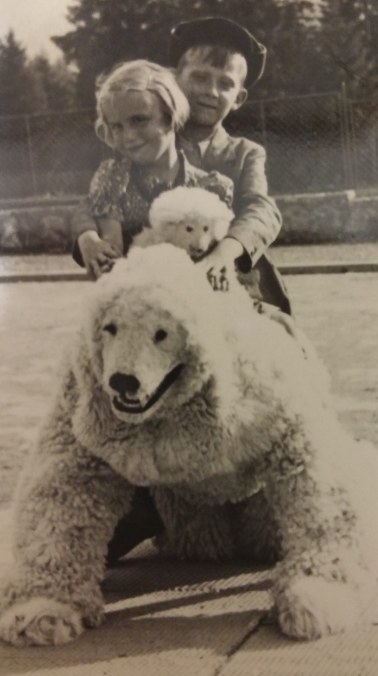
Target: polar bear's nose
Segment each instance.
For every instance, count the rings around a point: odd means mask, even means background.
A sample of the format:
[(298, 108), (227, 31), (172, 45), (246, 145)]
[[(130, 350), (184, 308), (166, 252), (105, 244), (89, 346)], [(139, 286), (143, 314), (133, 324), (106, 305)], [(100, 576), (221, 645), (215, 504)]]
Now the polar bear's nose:
[(126, 393), (130, 393), (132, 394), (136, 393), (140, 386), (140, 382), (134, 375), (130, 374), (125, 374), (117, 372), (110, 377), (109, 382), (110, 386), (115, 390), (121, 394)]

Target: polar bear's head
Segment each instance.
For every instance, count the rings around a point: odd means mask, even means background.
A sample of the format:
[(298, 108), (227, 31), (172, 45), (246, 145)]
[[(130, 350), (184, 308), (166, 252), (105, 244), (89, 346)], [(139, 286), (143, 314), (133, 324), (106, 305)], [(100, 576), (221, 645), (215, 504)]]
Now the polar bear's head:
[(211, 383), (214, 372), (218, 372), (217, 383), (218, 391), (223, 379), (230, 379), (227, 365), (230, 360), (230, 352), (226, 345), (226, 333), (223, 329), (224, 318), (221, 306), (226, 300), (213, 292), (201, 270), (193, 263), (185, 252), (167, 243), (143, 249), (133, 249), (127, 259), (118, 261), (111, 272), (100, 279), (93, 287), (89, 307), (89, 321), (85, 322), (87, 361), (95, 376), (96, 382), (107, 397), (113, 414), (119, 420), (137, 425), (149, 418), (169, 417), (172, 411), (182, 406)]

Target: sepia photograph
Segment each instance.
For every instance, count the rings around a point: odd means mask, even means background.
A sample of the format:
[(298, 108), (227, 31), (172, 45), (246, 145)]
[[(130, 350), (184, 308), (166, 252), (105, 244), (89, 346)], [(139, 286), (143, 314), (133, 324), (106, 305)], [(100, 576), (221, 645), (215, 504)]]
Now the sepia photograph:
[(377, 676), (378, 640), (378, 0), (0, 0), (0, 676), (59, 674), (63, 676), (321, 676)]

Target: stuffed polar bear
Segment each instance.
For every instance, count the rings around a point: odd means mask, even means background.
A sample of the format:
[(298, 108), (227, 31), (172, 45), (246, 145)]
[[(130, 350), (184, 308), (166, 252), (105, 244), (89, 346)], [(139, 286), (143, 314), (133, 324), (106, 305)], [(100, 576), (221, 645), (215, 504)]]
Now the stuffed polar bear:
[(193, 260), (197, 261), (204, 257), (219, 242), (226, 236), (231, 222), (234, 216), (233, 212), (218, 195), (203, 188), (180, 186), (162, 193), (153, 201), (149, 211), (149, 220), (150, 228), (146, 228), (134, 238), (132, 246), (144, 247), (161, 243), (170, 243), (185, 250)]
[(166, 548), (177, 556), (200, 560), (251, 559), (251, 563), (276, 562), (272, 592), (277, 620), (284, 634), (299, 639), (313, 639), (349, 629), (359, 618), (375, 593), (378, 558), (378, 457), (371, 445), (355, 442), (343, 430), (331, 408), (325, 405), (313, 363), (304, 359), (300, 348), (276, 323), (252, 311), (246, 291), (237, 284), (229, 294), (216, 294), (188, 255), (179, 248), (164, 244), (131, 251), (128, 259), (118, 261), (111, 272), (90, 286), (84, 317), (54, 401), (35, 448), (21, 476), (15, 504), (15, 564), (0, 583), (0, 637), (14, 645), (66, 643), (80, 634), (85, 627), (96, 627), (103, 617), (103, 600), (100, 589), (108, 543), (119, 519), (128, 512), (136, 486), (148, 487), (165, 527)]

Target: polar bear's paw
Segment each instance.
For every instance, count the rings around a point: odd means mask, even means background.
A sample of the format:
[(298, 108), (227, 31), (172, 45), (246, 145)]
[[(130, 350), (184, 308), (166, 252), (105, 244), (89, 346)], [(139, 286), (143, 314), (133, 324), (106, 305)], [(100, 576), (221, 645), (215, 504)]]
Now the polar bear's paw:
[(328, 635), (341, 633), (352, 629), (359, 616), (358, 601), (356, 593), (345, 584), (334, 582), (328, 582), (322, 579), (309, 576), (295, 580), (284, 590), (279, 594), (276, 600), (276, 608), (279, 624), (283, 633), (292, 638), (303, 640), (314, 640)]
[(0, 638), (4, 641), (16, 646), (45, 645), (58, 645), (67, 643), (78, 637), (84, 631), (80, 613), (69, 605), (50, 599), (40, 597), (17, 603), (13, 605), (4, 612), (0, 619)]

